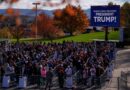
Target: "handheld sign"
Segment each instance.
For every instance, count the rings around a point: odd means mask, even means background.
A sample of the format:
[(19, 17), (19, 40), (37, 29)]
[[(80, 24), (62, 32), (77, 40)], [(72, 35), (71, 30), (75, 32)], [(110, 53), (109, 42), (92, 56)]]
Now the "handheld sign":
[(100, 26), (115, 27), (119, 27), (120, 25), (120, 6), (114, 5), (112, 6), (91, 6), (91, 26)]

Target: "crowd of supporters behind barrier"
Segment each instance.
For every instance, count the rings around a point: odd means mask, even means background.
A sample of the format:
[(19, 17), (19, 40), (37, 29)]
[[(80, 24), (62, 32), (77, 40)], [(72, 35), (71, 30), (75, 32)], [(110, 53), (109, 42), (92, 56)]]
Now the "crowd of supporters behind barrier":
[[(73, 88), (73, 87), (75, 82), (79, 83), (75, 85), (84, 85), (88, 87), (94, 85), (95, 81), (95, 80), (100, 83), (99, 77), (103, 74), (107, 67), (114, 58), (115, 52), (115, 47), (114, 43), (99, 42), (99, 43), (92, 42), (86, 43), (88, 42), (76, 42), (78, 43), (71, 41), (73, 42), (53, 43), (49, 43), (47, 44), (43, 43), (35, 44), (37, 43), (29, 44), (25, 43), (13, 44), (8, 44), (8, 46), (3, 44), (0, 44), (0, 51), (1, 49), (0, 56), (0, 82), (2, 83), (3, 80), (7, 75), (11, 81), (15, 82), (16, 85), (19, 84), (20, 76), (22, 76), (26, 77), (27, 81), (27, 85), (31, 85), (36, 84), (38, 88), (42, 87), (42, 85), (45, 89), (48, 88), (54, 87), (54, 85), (52, 82), (55, 77), (58, 77), (57, 84), (58, 82), (59, 88)], [(73, 79), (74, 81), (73, 77), (76, 74), (74, 83)]]

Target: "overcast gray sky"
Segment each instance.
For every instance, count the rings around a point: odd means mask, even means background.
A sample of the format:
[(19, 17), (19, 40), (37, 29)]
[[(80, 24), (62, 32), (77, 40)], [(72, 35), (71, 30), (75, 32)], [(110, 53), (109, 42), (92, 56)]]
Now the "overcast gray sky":
[[(39, 8), (48, 10), (59, 9), (63, 8), (67, 5), (65, 4), (64, 4), (52, 7), (47, 6), (43, 6), (43, 3), (46, 1), (44, 0), (18, 0), (20, 1), (12, 5), (14, 6), (11, 7), (16, 8), (27, 9), (31, 9), (35, 6), (31, 4), (34, 2), (41, 2), (41, 5), (39, 5)], [(83, 8), (81, 9), (87, 9), (91, 7), (89, 6), (96, 5), (106, 5), (110, 2), (112, 2), (118, 5), (122, 5), (123, 3), (127, 1), (130, 2), (130, 0), (79, 0), (79, 3), (76, 3), (75, 0), (73, 0), (72, 4), (75, 5), (79, 5)], [(0, 9), (4, 9), (10, 6), (4, 2), (0, 4)], [(49, 0), (52, 1), (54, 3), (59, 3), (62, 1), (60, 0)]]

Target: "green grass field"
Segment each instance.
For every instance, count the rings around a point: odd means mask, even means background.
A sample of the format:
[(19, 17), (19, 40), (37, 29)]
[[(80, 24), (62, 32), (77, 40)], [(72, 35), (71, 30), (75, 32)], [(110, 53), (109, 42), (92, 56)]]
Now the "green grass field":
[[(104, 39), (105, 35), (104, 37), (105, 33), (103, 32), (96, 32), (94, 33), (90, 33), (82, 34), (75, 36), (64, 37), (62, 38), (53, 40), (53, 42), (60, 42), (60, 43), (64, 41), (62, 40), (68, 41), (72, 41), (72, 40), (76, 42), (89, 42), (93, 40), (94, 39)], [(110, 32), (108, 38), (109, 36), (109, 40), (119, 40), (119, 32), (117, 31), (115, 32)], [(30, 42), (35, 41), (35, 39), (29, 38), (24, 38), (19, 41), (21, 42)], [(47, 42), (45, 43), (50, 42), (50, 40), (46, 40), (40, 39), (37, 41)], [(17, 41), (13, 39), (12, 41)]]

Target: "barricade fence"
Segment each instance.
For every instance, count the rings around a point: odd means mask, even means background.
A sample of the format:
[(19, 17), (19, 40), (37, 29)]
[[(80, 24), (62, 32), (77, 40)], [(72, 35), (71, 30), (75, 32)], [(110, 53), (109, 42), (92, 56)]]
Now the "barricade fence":
[[(29, 76), (25, 76), (15, 75), (15, 78), (13, 78), (9, 75), (5, 75), (2, 77), (1, 86), (3, 88), (9, 88), (13, 86), (13, 87), (22, 88), (27, 88), (27, 86), (36, 85), (38, 85), (42, 87), (45, 87), (46, 83), (46, 77), (44, 80), (41, 76), (37, 75)], [(59, 83), (58, 82), (58, 77), (56, 77), (58, 76), (54, 77), (52, 83), (52, 88), (53, 86), (57, 87)], [(80, 87), (77, 83), (77, 76), (73, 76), (73, 85), (79, 87)], [(65, 87), (65, 82), (64, 85)], [(92, 84), (87, 84), (90, 85)], [(86, 86), (85, 88), (87, 88)]]
[(121, 76), (119, 80), (119, 86), (118, 84), (119, 88), (118, 90), (130, 90), (130, 72), (129, 71), (127, 72), (123, 72), (122, 70), (121, 75)]
[(127, 73), (126, 73), (122, 71), (121, 73), (121, 77), (119, 79), (119, 86), (118, 84), (119, 90), (127, 90)]
[[(46, 83), (46, 79), (44, 79), (40, 76), (42, 75), (33, 75), (29, 76), (23, 75), (18, 75), (12, 74), (14, 75), (7, 75), (1, 76), (1, 87), (8, 88), (14, 86), (14, 87), (23, 88), (27, 88), (27, 86), (34, 85), (38, 85), (44, 87), (45, 87)], [(103, 74), (99, 77), (94, 77), (94, 79), (91, 79), (93, 78), (91, 76), (87, 78), (87, 84), (84, 85), (83, 82), (83, 78), (81, 73), (79, 72), (81, 71), (77, 71), (77, 72), (73, 74), (72, 79), (73, 77), (73, 86), (79, 87), (81, 86), (85, 86), (82, 88), (89, 88), (93, 86), (100, 87), (104, 84), (102, 83), (105, 83), (108, 78), (108, 70), (107, 67)], [(58, 77), (55, 72), (54, 75), (52, 83), (52, 87), (54, 86), (58, 86), (59, 82), (58, 84)], [(94, 80), (95, 81), (91, 81), (93, 80)], [(81, 81), (80, 83), (78, 82)]]
[[(0, 79), (1, 85), (1, 87), (5, 87), (7, 88), (11, 86), (15, 86), (21, 88), (25, 88), (30, 85), (38, 84), (42, 84), (43, 80), (42, 82), (42, 79), (40, 75), (33, 75), (25, 76), (27, 75), (22, 75), (10, 74), (12, 75), (8, 75), (0, 76), (1, 80)], [(110, 77), (113, 75), (111, 74), (113, 73), (108, 73), (109, 69), (111, 69), (110, 72), (112, 72), (113, 68), (113, 60), (112, 61), (110, 64), (106, 69), (103, 74), (99, 77), (94, 77), (94, 80), (90, 75), (87, 79), (87, 83), (85, 86), (83, 83), (84, 80), (83, 79), (82, 73), (79, 71), (75, 72), (72, 77), (73, 77), (73, 85), (77, 87), (80, 87), (80, 85), (84, 85), (84, 88), (88, 88), (93, 86), (100, 87), (105, 83), (108, 78), (108, 76)], [(57, 79), (58, 77), (55, 71), (54, 71), (53, 75), (55, 76), (53, 77), (54, 79), (52, 84), (55, 84), (51, 86), (55, 86), (57, 85), (58, 87), (58, 79)], [(108, 67), (112, 67), (112, 68), (107, 69), (109, 68)], [(80, 84), (79, 82), (80, 80)]]
[[(114, 61), (111, 61), (109, 64), (109, 65), (105, 70), (103, 74), (99, 77), (95, 77), (94, 82), (94, 84), (90, 87), (93, 87), (92, 90), (95, 89), (93, 90), (100, 88), (105, 85), (105, 83), (111, 79), (112, 77), (112, 72), (114, 68)], [(90, 80), (91, 80), (91, 79), (90, 78)], [(91, 83), (91, 82), (90, 81), (90, 83)], [(90, 90), (91, 90), (91, 89), (90, 88)]]
[(104, 90), (106, 89), (115, 90), (130, 90), (130, 73), (121, 71), (121, 76), (119, 77), (112, 77), (108, 83), (107, 84), (106, 86), (105, 84)]

